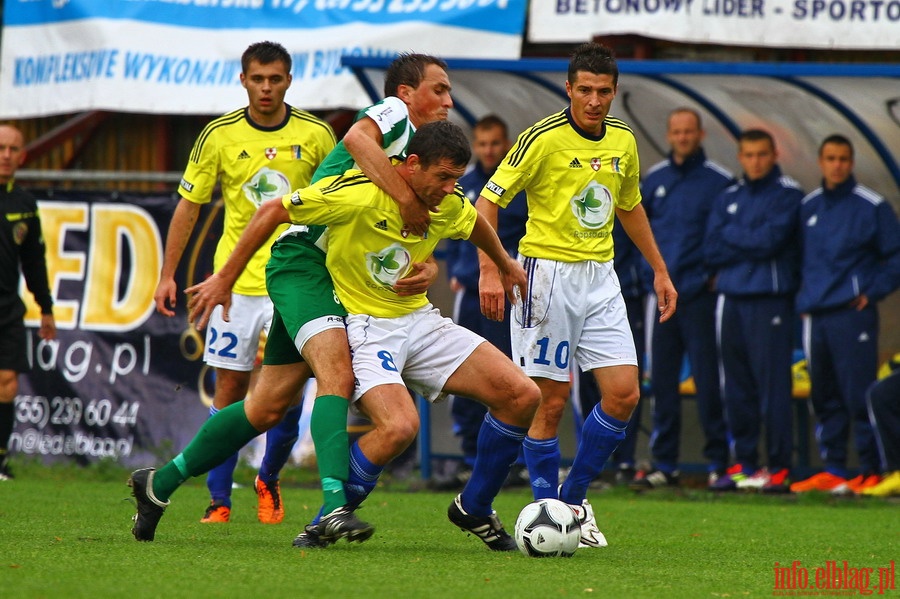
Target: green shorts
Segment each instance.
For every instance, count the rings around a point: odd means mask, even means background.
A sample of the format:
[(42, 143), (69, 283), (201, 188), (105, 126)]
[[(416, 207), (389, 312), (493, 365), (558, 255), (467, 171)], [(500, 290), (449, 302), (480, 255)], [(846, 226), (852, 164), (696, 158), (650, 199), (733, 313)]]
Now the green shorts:
[(311, 337), (318, 333), (331, 328), (344, 328), (344, 318), (347, 313), (335, 294), (332, 280), (325, 263), (325, 254), (313, 245), (293, 235), (287, 235), (276, 241), (272, 248), (271, 257), (266, 268), (266, 280), (267, 290), (274, 306), (273, 322), (267, 339), (263, 363), (271, 365), (293, 364), (302, 361), (300, 350)]

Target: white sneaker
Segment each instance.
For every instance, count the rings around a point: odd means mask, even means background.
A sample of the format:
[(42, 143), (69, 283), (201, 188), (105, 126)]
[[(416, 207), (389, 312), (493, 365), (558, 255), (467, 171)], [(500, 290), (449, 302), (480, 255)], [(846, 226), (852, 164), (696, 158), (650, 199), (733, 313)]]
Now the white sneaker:
[(598, 528), (592, 507), (589, 502), (585, 499), (580, 506), (574, 505), (570, 505), (578, 518), (581, 528), (581, 539), (578, 547), (604, 547), (608, 546), (608, 542), (602, 532)]
[(759, 491), (769, 483), (771, 479), (771, 476), (767, 468), (757, 469), (757, 471), (749, 476), (736, 481), (736, 485), (737, 489), (746, 490), (754, 490)]

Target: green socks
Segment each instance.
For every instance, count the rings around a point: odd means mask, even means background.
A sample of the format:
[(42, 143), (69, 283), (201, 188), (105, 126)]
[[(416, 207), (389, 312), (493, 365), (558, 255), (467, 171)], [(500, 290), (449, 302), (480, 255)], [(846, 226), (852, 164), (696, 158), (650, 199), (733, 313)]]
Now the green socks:
[(178, 487), (187, 479), (207, 472), (221, 463), (261, 433), (251, 425), (244, 412), (244, 402), (240, 401), (221, 410), (213, 417), (208, 419), (182, 453), (157, 471), (153, 478), (153, 493), (159, 501), (166, 502)]
[(344, 487), (349, 475), (349, 438), (347, 432), (347, 416), (350, 402), (345, 398), (333, 395), (323, 395), (316, 398), (311, 415), (310, 430), (314, 442), (324, 498), (324, 515), (347, 503)]

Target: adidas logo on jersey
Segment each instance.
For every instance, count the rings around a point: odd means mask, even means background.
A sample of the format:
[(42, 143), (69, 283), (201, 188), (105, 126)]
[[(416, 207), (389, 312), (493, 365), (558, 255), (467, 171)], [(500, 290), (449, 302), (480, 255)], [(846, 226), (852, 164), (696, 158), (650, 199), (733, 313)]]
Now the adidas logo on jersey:
[(382, 220), (374, 224), (375, 228), (382, 230), (387, 231), (388, 229), (387, 221), (386, 220)]
[(242, 150), (242, 152), (238, 155), (237, 159), (240, 160), (249, 159), (250, 155), (245, 151), (247, 150)]
[(577, 158), (574, 158), (569, 164), (569, 168), (582, 168), (582, 165)]

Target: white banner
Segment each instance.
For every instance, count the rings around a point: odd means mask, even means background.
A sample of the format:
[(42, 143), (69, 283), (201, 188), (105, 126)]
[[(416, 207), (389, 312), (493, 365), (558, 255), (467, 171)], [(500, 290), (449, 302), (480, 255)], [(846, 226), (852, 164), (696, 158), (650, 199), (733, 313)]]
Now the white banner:
[(589, 41), (593, 36), (616, 34), (636, 34), (654, 38), (684, 42), (777, 47), (896, 50), (900, 45), (900, 0), (531, 0), (528, 39), (533, 42), (568, 42)]
[(341, 55), (385, 57), (411, 51), (456, 58), (520, 58), (526, 0), (6, 0), (4, 7), (4, 25), (0, 64), (0, 118), (25, 118), (92, 110), (169, 114), (219, 114), (246, 103), (246, 94), (239, 84), (240, 56), (248, 44), (269, 39), (283, 44), (293, 55), (293, 82), (287, 102), (303, 109), (358, 108), (371, 102), (349, 70), (340, 65)]

